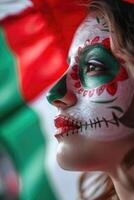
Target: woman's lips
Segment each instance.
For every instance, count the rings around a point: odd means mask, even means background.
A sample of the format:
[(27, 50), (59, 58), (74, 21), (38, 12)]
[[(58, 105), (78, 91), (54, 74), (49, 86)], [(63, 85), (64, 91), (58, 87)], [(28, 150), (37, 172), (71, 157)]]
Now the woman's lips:
[(74, 131), (72, 132), (79, 130), (77, 129), (81, 127), (72, 119), (65, 116), (57, 116), (54, 120), (55, 126), (58, 130), (56, 132), (55, 136), (61, 135), (62, 136), (64, 134), (66, 134), (70, 131)]

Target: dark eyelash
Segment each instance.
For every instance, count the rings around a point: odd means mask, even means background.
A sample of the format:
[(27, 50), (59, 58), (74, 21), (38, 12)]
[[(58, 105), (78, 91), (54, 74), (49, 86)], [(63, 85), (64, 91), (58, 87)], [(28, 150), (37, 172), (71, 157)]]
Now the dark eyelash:
[(91, 60), (86, 64), (86, 73), (90, 72), (91, 71), (105, 71), (106, 69), (105, 65), (102, 63), (97, 61)]

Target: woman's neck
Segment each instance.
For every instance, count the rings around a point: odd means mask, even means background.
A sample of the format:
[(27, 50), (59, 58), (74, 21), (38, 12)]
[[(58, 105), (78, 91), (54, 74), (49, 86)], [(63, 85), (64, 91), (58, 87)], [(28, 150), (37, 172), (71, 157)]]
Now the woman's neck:
[(117, 164), (110, 173), (110, 175), (113, 181), (115, 188), (116, 191), (120, 200), (134, 200), (134, 148), (133, 145), (125, 155), (123, 158), (123, 159), (120, 164)]
[[(116, 179), (114, 179), (112, 178), (115, 189), (120, 200), (134, 200), (134, 188), (133, 190), (127, 187), (120, 182), (120, 180)], [(129, 186), (129, 183), (128, 184)]]

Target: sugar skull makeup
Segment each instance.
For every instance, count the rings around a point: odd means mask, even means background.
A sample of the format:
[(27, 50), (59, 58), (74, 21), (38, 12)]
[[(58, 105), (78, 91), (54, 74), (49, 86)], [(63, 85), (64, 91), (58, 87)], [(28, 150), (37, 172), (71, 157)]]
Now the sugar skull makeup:
[(70, 98), (68, 93), (74, 94), (77, 100), (73, 105), (65, 106), (64, 109), (61, 109), (60, 114), (55, 121), (56, 127), (58, 128), (57, 137), (67, 136), (70, 137), (75, 134), (82, 135), (97, 140), (115, 140), (126, 136), (134, 131), (133, 119), (131, 110), (134, 109), (134, 85), (133, 80), (127, 70), (125, 60), (117, 58), (112, 54), (110, 47), (109, 33), (106, 25), (103, 19), (88, 17), (80, 27), (76, 33), (69, 53), (70, 68), (66, 75), (52, 88), (48, 95), (48, 101), (54, 103), (60, 100), (64, 105), (64, 98)]

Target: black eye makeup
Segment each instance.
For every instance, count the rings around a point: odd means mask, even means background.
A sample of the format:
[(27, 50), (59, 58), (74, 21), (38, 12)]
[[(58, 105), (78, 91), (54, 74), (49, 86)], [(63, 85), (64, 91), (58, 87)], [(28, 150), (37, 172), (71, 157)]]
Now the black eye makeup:
[(86, 64), (84, 68), (85, 74), (87, 74), (89, 76), (93, 76), (102, 75), (100, 74), (106, 73), (107, 69), (103, 63), (99, 61), (95, 60), (89, 60)]

